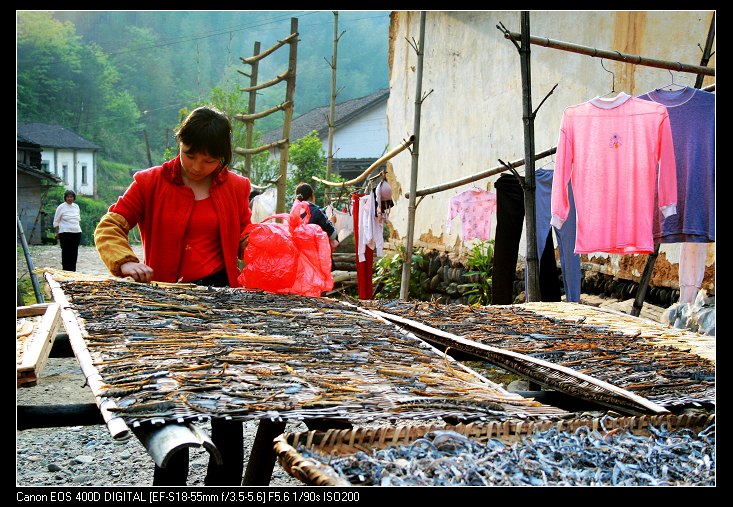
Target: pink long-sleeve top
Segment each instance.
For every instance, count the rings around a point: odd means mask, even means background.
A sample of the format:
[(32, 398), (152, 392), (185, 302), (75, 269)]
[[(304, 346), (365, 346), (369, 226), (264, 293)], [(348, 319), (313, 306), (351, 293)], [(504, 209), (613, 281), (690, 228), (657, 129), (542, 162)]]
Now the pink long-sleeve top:
[(658, 192), (658, 204), (664, 217), (676, 213), (677, 184), (675, 159), (669, 117), (665, 106), (632, 97), (622, 92), (615, 99), (606, 100), (598, 98), (566, 108), (563, 114), (557, 149), (551, 199), (552, 225), (561, 228), (569, 213), (568, 182), (571, 182), (575, 200), (577, 223), (575, 253), (604, 252), (622, 254), (650, 253), (654, 251), (653, 226), (655, 192)]

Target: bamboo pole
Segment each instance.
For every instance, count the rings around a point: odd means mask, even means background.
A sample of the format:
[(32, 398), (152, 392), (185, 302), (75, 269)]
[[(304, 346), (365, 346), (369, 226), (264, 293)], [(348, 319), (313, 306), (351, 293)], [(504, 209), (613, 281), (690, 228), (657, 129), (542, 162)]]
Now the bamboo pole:
[(287, 183), (287, 169), (289, 153), (290, 133), (294, 107), (294, 102), (296, 81), (298, 20), (297, 18), (291, 18), (291, 31), (292, 35), (288, 37), (290, 46), (288, 66), (288, 74), (286, 92), (286, 100), (287, 106), (284, 110), (283, 131), (282, 138), (288, 140), (280, 154), (279, 177), (276, 184), (277, 190), (276, 213), (285, 213), (285, 202)]
[[(282, 40), (277, 43), (270, 48), (249, 58), (241, 58), (241, 61), (246, 64), (251, 64), (271, 54), (278, 49), (286, 44), (292, 43), (297, 38), (298, 34), (297, 32), (292, 32), (289, 36)], [(292, 21), (293, 17), (291, 20), (291, 28), (292, 26)], [(297, 27), (297, 21), (296, 24)]]
[(400, 145), (385, 154), (374, 162), (359, 176), (351, 180), (344, 182), (335, 182), (326, 180), (313, 176), (313, 179), (328, 186), (339, 187), (354, 185), (356, 185), (364, 181), (372, 171), (406, 149), (415, 142), (415, 135), (411, 135), (409, 139), (402, 141)]
[(286, 101), (267, 110), (256, 113), (244, 115), (245, 114), (239, 114), (235, 115), (235, 119), (245, 122), (250, 122), (268, 115), (281, 110), (286, 110), (292, 107), (292, 100), (286, 100)]
[[(416, 197), (421, 197), (435, 193), (451, 189), (462, 185), (467, 184), (501, 173), (510, 169), (520, 167), (525, 164), (525, 159), (519, 159), (505, 164), (499, 165), (473, 175), (455, 180), (439, 185), (419, 190), (415, 192)], [(538, 160), (556, 153), (556, 146), (534, 155), (534, 160)], [(404, 194), (407, 199), (411, 193), (408, 192)]]
[[(332, 171), (333, 161), (333, 145), (335, 125), (335, 105), (337, 93), (337, 54), (339, 37), (338, 34), (338, 11), (333, 11), (334, 19), (333, 42), (332, 58), (330, 65), (332, 70), (331, 77), (331, 88), (330, 109), (328, 121), (328, 148), (326, 174), (326, 179), (330, 179)], [(327, 194), (325, 197), (326, 205), (331, 201)]]
[(287, 143), (287, 139), (280, 139), (282, 140), (275, 141), (266, 145), (262, 145), (255, 148), (248, 148), (246, 149), (237, 147), (233, 150), (238, 154), (243, 155), (253, 155), (267, 150), (274, 147), (283, 145)]
[(526, 302), (540, 301), (539, 278), (539, 263), (537, 249), (537, 235), (535, 205), (535, 195), (534, 132), (534, 116), (532, 108), (531, 85), (531, 53), (529, 40), (530, 26), (529, 11), (522, 11), (520, 15), (521, 34), (520, 61), (521, 76), (522, 82), (525, 162), (524, 195), (525, 221), (527, 238), (526, 251), (526, 269), (527, 273)]
[(32, 259), (30, 255), (29, 248), (26, 240), (21, 221), (18, 215), (16, 213), (18, 235), (20, 239), (28, 268), (34, 291), (36, 302), (40, 304), (45, 302), (45, 301), (36, 276), (34, 272), (34, 267)]
[[(691, 73), (709, 76), (715, 76), (715, 69), (697, 65), (683, 64), (676, 61), (667, 61), (614, 51), (605, 50), (551, 39), (542, 37), (530, 36), (529, 43), (555, 49), (559, 49), (589, 56), (621, 61), (626, 63), (672, 70), (679, 72)], [(504, 37), (516, 41), (521, 39), (521, 34), (514, 32), (505, 32)]]
[[(712, 45), (715, 34), (715, 12), (713, 12), (706, 42), (705, 49), (703, 50), (703, 54), (700, 65), (706, 68), (712, 55)], [(704, 75), (698, 75), (694, 87), (700, 89), (702, 85), (704, 79)]]
[(417, 184), (417, 179), (419, 152), (420, 121), (422, 98), (422, 82), (424, 51), (426, 12), (421, 10), (420, 17), (419, 41), (416, 47), (417, 57), (414, 122), (414, 140), (412, 152), (411, 167), (410, 192), (412, 196), (409, 200), (408, 209), (408, 227), (406, 241), (405, 257), (403, 259), (400, 295), (400, 300), (407, 300), (409, 295), (409, 286), (413, 246), (414, 226), (416, 206), (414, 195)]
[(251, 92), (269, 87), (279, 83), (288, 78), (288, 71), (286, 71), (277, 76), (271, 80), (260, 84), (254, 84), (248, 87), (240, 89), (243, 91)]
[[(234, 151), (245, 156), (245, 167), (244, 171), (246, 176), (249, 177), (251, 173), (252, 163), (252, 154), (248, 150), (252, 150), (254, 131), (254, 121), (246, 122), (246, 149), (245, 153), (240, 153), (236, 147)], [(259, 61), (251, 62), (250, 88), (255, 87), (253, 90), (249, 90), (248, 105), (248, 115), (254, 114), (256, 110), (256, 88), (258, 77), (258, 71)], [(253, 56), (259, 55), (260, 50), (260, 41), (254, 41)]]

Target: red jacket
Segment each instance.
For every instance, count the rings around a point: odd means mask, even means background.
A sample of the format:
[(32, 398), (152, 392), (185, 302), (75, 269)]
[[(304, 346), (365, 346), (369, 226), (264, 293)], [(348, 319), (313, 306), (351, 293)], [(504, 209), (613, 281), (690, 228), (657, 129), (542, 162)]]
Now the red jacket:
[[(164, 164), (135, 173), (133, 182), (117, 202), (109, 206), (109, 212), (120, 214), (128, 223), (130, 229), (138, 224), (140, 230), (144, 253), (144, 262), (154, 270), (155, 281), (174, 283), (178, 280), (184, 245), (184, 235), (194, 205), (194, 194), (191, 188), (184, 185), (181, 176), (180, 158), (178, 156)], [(219, 221), (219, 228), (228, 279), (231, 287), (238, 287), (239, 268), (237, 263), (240, 238), (245, 228), (251, 221), (251, 211), (248, 204), (251, 187), (250, 180), (225, 168), (212, 181), (210, 196)]]

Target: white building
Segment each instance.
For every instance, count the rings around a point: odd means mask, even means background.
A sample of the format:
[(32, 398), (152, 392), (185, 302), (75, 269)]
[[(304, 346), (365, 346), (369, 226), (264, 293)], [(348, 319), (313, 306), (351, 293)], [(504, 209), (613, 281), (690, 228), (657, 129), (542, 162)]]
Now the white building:
[(17, 130), (18, 134), (41, 146), (41, 169), (53, 175), (60, 177), (64, 186), (78, 194), (96, 197), (97, 151), (102, 150), (100, 146), (61, 126), (39, 123), (17, 123)]

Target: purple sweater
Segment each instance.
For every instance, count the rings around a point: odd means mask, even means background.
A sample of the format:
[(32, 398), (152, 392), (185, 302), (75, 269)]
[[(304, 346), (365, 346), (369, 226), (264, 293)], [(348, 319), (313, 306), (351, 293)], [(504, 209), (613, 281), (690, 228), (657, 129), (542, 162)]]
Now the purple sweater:
[(657, 211), (654, 222), (654, 240), (658, 243), (694, 242), (698, 243), (715, 242), (715, 94), (690, 87), (677, 90), (653, 90), (638, 97), (667, 106), (672, 134), (677, 172), (677, 214), (664, 218)]

